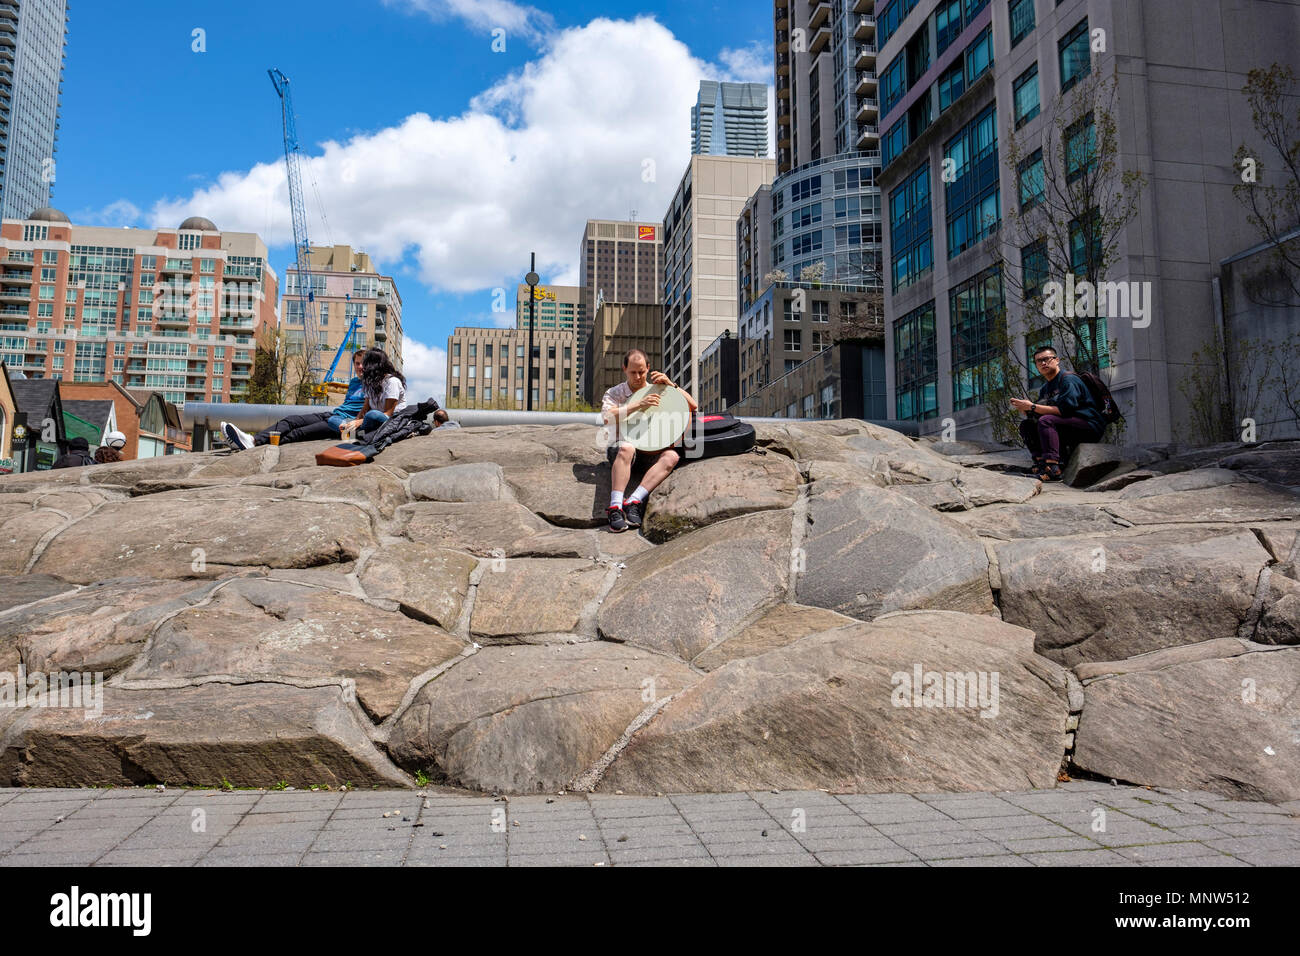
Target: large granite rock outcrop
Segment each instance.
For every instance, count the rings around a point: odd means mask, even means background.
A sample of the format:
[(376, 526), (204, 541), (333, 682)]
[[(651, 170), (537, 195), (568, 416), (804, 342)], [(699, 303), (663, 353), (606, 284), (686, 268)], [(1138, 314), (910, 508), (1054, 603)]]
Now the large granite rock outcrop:
[(1062, 770), (1269, 800), (1300, 799), (1293, 730), (1300, 650), (1300, 445), (1290, 442), (1193, 448), (1168, 443), (1088, 452), (1097, 461), (1120, 456), (1086, 491), (1028, 478), (1025, 453), (990, 443), (917, 441), (865, 422), (796, 422), (758, 426), (758, 452), (684, 464), (651, 496), (642, 533), (610, 534), (603, 524), (610, 474), (596, 429), (584, 425), (469, 428), (406, 440), (357, 469), (315, 467), (319, 442), (0, 477), (0, 785), (409, 785), (419, 778), (480, 791), (541, 792), (563, 789), (639, 792), (758, 789), (981, 790), (1052, 786)]

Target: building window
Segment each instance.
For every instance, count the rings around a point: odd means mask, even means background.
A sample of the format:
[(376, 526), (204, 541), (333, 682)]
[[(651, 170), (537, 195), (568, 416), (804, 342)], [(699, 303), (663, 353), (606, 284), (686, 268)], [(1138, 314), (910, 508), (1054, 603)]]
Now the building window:
[(1038, 67), (1036, 62), (1015, 80), (1013, 87), (1014, 111), (1015, 125), (1018, 129), (1038, 115), (1040, 110)]
[(1038, 296), (1047, 280), (1049, 268), (1046, 239), (1042, 239), (1021, 248), (1022, 281), (1023, 298), (1027, 301)]
[(991, 104), (959, 133), (945, 144), (945, 158), (955, 166), (955, 180), (944, 185), (947, 210), (947, 233), (948, 259), (953, 258), (997, 230), (1000, 225), (1000, 195), (995, 106)]
[(1001, 271), (994, 267), (955, 287), (950, 294), (953, 403), (954, 411), (984, 403), (990, 391), (997, 386), (997, 332), (1004, 321)]
[(992, 30), (990, 25), (972, 42), (965, 52), (966, 78), (966, 85), (969, 87), (993, 65), (993, 47)]
[(965, 72), (963, 64), (959, 62), (953, 67), (944, 73), (939, 79), (939, 111), (943, 112), (947, 109), (961, 96), (965, 89)]
[(523, 402), (524, 398), (524, 392), (523, 388), (515, 388), (515, 401), (519, 402)]
[(1089, 75), (1091, 68), (1088, 21), (1086, 17), (1064, 37), (1058, 43), (1062, 94), (1068, 91), (1081, 79)]
[(895, 366), (896, 419), (920, 421), (938, 416), (937, 379), (937, 341), (935, 323), (935, 305), (932, 301), (897, 320), (893, 325)]
[(468, 378), (472, 380), (476, 378), (477, 366), (472, 364), (468, 366)]
[(501, 380), (507, 380), (509, 376), (508, 365), (502, 365), (499, 369), (499, 376)]
[(461, 343), (457, 342), (454, 342), (452, 347), (453, 349), (453, 357), (460, 357), (461, 351)]
[(1009, 7), (1009, 15), (1011, 30), (1011, 47), (1013, 48), (1035, 28), (1035, 15), (1034, 0), (1011, 0)]
[(933, 264), (929, 175), (929, 167), (926, 163), (920, 167), (890, 193), (891, 263), (894, 291), (910, 286), (931, 270)]
[(816, 398), (815, 394), (809, 394), (804, 396), (802, 401), (804, 418), (813, 418)]
[(816, 323), (829, 323), (830, 303), (827, 301), (814, 301), (812, 304), (812, 321)]
[(1043, 154), (1041, 147), (1019, 165), (1018, 172), (1019, 199), (1021, 211), (1023, 214), (1045, 198), (1045, 188)]
[(1067, 177), (1067, 183), (1072, 183), (1082, 177), (1095, 171), (1097, 162), (1094, 115), (1091, 113), (1067, 127), (1065, 134), (1065, 158)]
[(819, 411), (820, 417), (827, 418), (835, 418), (834, 399), (834, 385), (827, 385), (822, 388), (820, 395), (821, 401)]
[(962, 14), (962, 0), (950, 0), (940, 4), (936, 13), (936, 55), (943, 53), (960, 34), (964, 26)]
[(784, 329), (784, 350), (788, 352), (797, 352), (801, 350), (801, 329)]

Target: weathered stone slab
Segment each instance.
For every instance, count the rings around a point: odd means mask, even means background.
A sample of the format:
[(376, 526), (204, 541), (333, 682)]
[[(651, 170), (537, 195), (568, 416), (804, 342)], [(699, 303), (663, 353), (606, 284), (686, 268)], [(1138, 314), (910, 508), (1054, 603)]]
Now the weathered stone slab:
[(588, 532), (554, 528), (516, 501), (462, 503), (420, 502), (399, 509), (402, 533), (416, 543), (422, 546), (452, 548), (487, 558), (498, 552), (504, 557), (573, 557), (594, 558), (598, 554), (595, 540)]
[(25, 571), (37, 547), (45, 536), (66, 524), (67, 519), (52, 510), (32, 510), (25, 505), (21, 511), (7, 518), (0, 519), (0, 574), (20, 574)]
[[(10, 646), (18, 651), (30, 672), (73, 671), (111, 676), (127, 666), (145, 646), (154, 628), (165, 618), (207, 598), (213, 585), (188, 581), (159, 581), (137, 578), (104, 581), (0, 617), (0, 647)], [(66, 592), (71, 586), (66, 583), (61, 586)]]
[(505, 478), (516, 499), (527, 508), (553, 525), (575, 528), (595, 528), (607, 523), (606, 511), (610, 497), (610, 468), (606, 464), (592, 465), (570, 462), (509, 467), (505, 471)]
[[(863, 792), (924, 792), (962, 790), (999, 790), (1054, 786), (1063, 751), (1068, 711), (1065, 670), (1033, 654), (1031, 634), (990, 617), (927, 612), (889, 616), (878, 621), (815, 634), (760, 656), (732, 661), (678, 695), (632, 739), (604, 776), (601, 791), (662, 792), (832, 788)], [(926, 673), (937, 674), (938, 696), (929, 697), (945, 706), (925, 706)], [(911, 687), (917, 668), (922, 672), (921, 686)], [(992, 692), (992, 673), (998, 674), (997, 695)]]
[(983, 536), (1006, 540), (1030, 538), (1050, 538), (1121, 531), (1125, 526), (1100, 506), (1094, 506), (1042, 501), (1027, 503), (1018, 507), (999, 508), (966, 516), (960, 519), (968, 527)]
[(1145, 785), (1216, 792), (1235, 799), (1283, 802), (1300, 798), (1300, 761), (1294, 741), (1295, 702), (1300, 691), (1300, 648), (1268, 648), (1255, 644), (1256, 652), (1150, 667), (1087, 683), (1073, 759), (1075, 766), (1102, 776)]
[(894, 610), (940, 607), (982, 614), (995, 611), (988, 579), (988, 557), (977, 536), (963, 525), (941, 515), (917, 509), (915, 503), (891, 491), (831, 480), (813, 483), (809, 499), (809, 524), (801, 545), (807, 569), (798, 576), (796, 592), (798, 602), (826, 608), (863, 620)]
[(158, 578), (216, 577), (228, 569), (242, 567), (305, 567), (356, 559), (361, 549), (374, 543), (369, 516), (353, 504), (315, 503), (274, 496), (287, 493), (253, 486), (236, 486), (224, 491), (174, 492), (109, 503), (58, 536), (48, 546), (32, 570), (84, 583), (130, 574)]
[(1300, 442), (1270, 442), (1255, 449), (1228, 456), (1220, 460), (1219, 467), (1239, 471), (1261, 480), (1295, 488), (1300, 487)]
[(0, 576), (0, 614), (10, 609), (75, 589), (75, 585), (51, 575), (10, 575)]
[(470, 577), (477, 563), (476, 559), (462, 552), (445, 549), (433, 549), (410, 542), (387, 542), (366, 561), (360, 581), (368, 597), (396, 601), (406, 613), (450, 630), (454, 628), (460, 616), (469, 587)]
[(1035, 478), (1006, 475), (980, 469), (964, 469), (954, 480), (955, 486), (966, 498), (972, 507), (981, 507), (1002, 503), (1023, 503), (1040, 493), (1042, 483)]
[(791, 508), (798, 494), (799, 471), (791, 459), (776, 454), (746, 455), (691, 461), (678, 466), (648, 500), (644, 533), (651, 541), (660, 542), (728, 518), (758, 511)]
[[(1193, 490), (1135, 496), (1108, 505), (1106, 509), (1118, 517), (1137, 525), (1157, 524), (1268, 521), (1300, 519), (1300, 493), (1292, 492), (1280, 486), (1260, 483), (1235, 483)], [(1158, 479), (1153, 479), (1120, 492), (1121, 497), (1129, 492), (1141, 492)], [(1170, 479), (1185, 477), (1177, 474)]]
[(498, 639), (535, 634), (559, 634), (575, 632), (578, 628), (584, 609), (599, 596), (609, 572), (607, 568), (589, 561), (552, 558), (518, 558), (500, 562), (500, 570), (489, 569), (480, 579), (470, 626), (472, 635), (477, 638)]
[(1174, 645), (1233, 637), (1248, 616), (1260, 571), (1269, 557), (1252, 533), (1187, 528), (1133, 535), (1027, 540), (995, 545), (1001, 579), (1001, 607), (1004, 620), (1035, 631), (1037, 652), (1067, 666), (1087, 661), (1116, 660)]
[(723, 521), (656, 547), (653, 551), (629, 558), (615, 586), (602, 603), (598, 616), (599, 633), (610, 640), (637, 644), (689, 660), (740, 626), (752, 613), (785, 600), (791, 557), (791, 512), (769, 511)]
[(462, 465), (453, 465), (421, 472), (412, 477), (410, 484), (411, 496), (418, 500), (454, 502), (487, 501), (496, 501), (513, 496), (505, 482), (505, 478), (501, 465), (489, 462), (482, 462)]
[(461, 654), (465, 645), (437, 627), (415, 621), (398, 613), (382, 611), (355, 598), (294, 584), (247, 578), (222, 586), (209, 605), (184, 611), (161, 625), (146, 650), (124, 674), (128, 680), (192, 679), (227, 675), (244, 679), (295, 682), (350, 678), (355, 681), (357, 701), (376, 722), (391, 716), (416, 676)]
[(704, 651), (692, 661), (693, 665), (707, 671), (713, 670), (733, 660), (755, 656), (793, 643), (811, 634), (858, 623), (855, 619), (825, 609), (794, 604), (779, 604), (764, 613), (754, 622), (737, 633)]
[(176, 786), (219, 787), (225, 780), (235, 787), (270, 787), (282, 782), (300, 788), (321, 785), (409, 787), (412, 782), (378, 751), (357, 722), (338, 687), (299, 688), (281, 684), (263, 683), (243, 685), (216, 684), (163, 690), (104, 689), (102, 714), (87, 721), (83, 709), (47, 708), (28, 710), (10, 725), (0, 746), (0, 780), (11, 786), (125, 786), (160, 783)]
[(651, 702), (677, 693), (697, 678), (685, 664), (644, 650), (600, 642), (485, 648), (426, 685), (393, 726), (387, 749), (404, 768), (426, 771), (435, 782), (482, 790), (515, 793), (556, 792), (592, 767)]

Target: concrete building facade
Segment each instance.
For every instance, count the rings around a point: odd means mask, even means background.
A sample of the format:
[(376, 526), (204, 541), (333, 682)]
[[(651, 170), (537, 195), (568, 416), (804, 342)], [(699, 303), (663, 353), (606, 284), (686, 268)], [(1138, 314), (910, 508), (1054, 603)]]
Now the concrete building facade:
[(638, 348), (646, 353), (650, 370), (662, 369), (662, 343), (663, 311), (660, 305), (605, 302), (597, 309), (583, 364), (588, 377), (583, 390), (591, 404), (597, 405), (607, 389), (625, 380), (622, 364), (623, 357), (631, 348)]
[[(456, 327), (448, 342), (446, 406), (450, 408), (497, 408), (523, 410), (527, 407), (526, 393), (528, 330), (513, 329)], [(533, 409), (565, 408), (573, 403), (577, 395), (576, 358), (576, 336), (571, 330), (535, 330), (533, 337)]]
[[(892, 415), (920, 422), (922, 432), (937, 431), (951, 418), (960, 437), (990, 437), (992, 422), (984, 397), (991, 387), (995, 334), (1003, 321), (1017, 354), (1043, 341), (1043, 321), (1013, 289), (1066, 276), (1037, 276), (1039, 254), (1008, 229), (1009, 211), (1026, 208), (1060, 181), (1047, 182), (1034, 146), (1052, 149), (1052, 114), (1069, 108), (1098, 79), (1116, 76), (1114, 115), (1117, 126), (1116, 168), (1145, 177), (1135, 216), (1115, 239), (1116, 259), (1104, 278), (1151, 289), (1153, 313), (1144, 323), (1124, 314), (1096, 317), (1098, 339), (1116, 345), (1102, 356), (1103, 371), (1127, 419), (1126, 440), (1168, 441), (1186, 425), (1190, 413), (1180, 385), (1216, 332), (1214, 279), (1221, 261), (1258, 240), (1231, 191), (1242, 180), (1233, 160), (1238, 143), (1255, 144), (1250, 108), (1240, 92), (1250, 69), (1293, 61), (1300, 41), (1300, 3), (1245, 0), (997, 0), (892, 0), (879, 6), (882, 161), (879, 183), (887, 198), (886, 261), (887, 368)], [(1011, 169), (1003, 159), (1013, 139), (1026, 160), (1022, 169)], [(1095, 115), (1077, 134), (1082, 144), (1094, 136)], [(1011, 280), (1002, 274), (1002, 262), (1019, 271)]]
[[(583, 288), (576, 286), (540, 285), (535, 288), (535, 329), (568, 330), (578, 334), (583, 312)], [(516, 311), (516, 328), (527, 330), (529, 322), (529, 286), (520, 283), (517, 290)]]
[[(314, 247), (310, 251), (311, 280), (316, 316), (319, 357), (317, 363), (322, 373), (327, 372), (355, 316), (358, 324), (348, 349), (349, 354), (360, 348), (378, 347), (385, 351), (399, 371), (403, 368), (402, 302), (394, 279), (379, 272), (368, 254), (344, 245)], [(291, 348), (301, 348), (305, 335), (305, 298), (308, 291), (302, 283), (295, 264), (286, 271), (283, 301), (281, 305), (281, 327), (285, 330)], [(351, 375), (349, 360), (344, 355), (335, 371), (334, 380), (347, 382)]]
[(0, 0), (0, 219), (19, 219), (33, 210), (51, 205), (51, 195), (56, 176), (55, 162), (67, 35), (68, 12), (66, 0)]
[(73, 225), (64, 213), (48, 208), (0, 224), (0, 360), (31, 377), (81, 382), (115, 380), (126, 387), (156, 390), (169, 402), (239, 400), (252, 374), (255, 337), (263, 327), (276, 326), (277, 277), (269, 265), (266, 245), (253, 233), (221, 232), (210, 220), (192, 216), (175, 229), (120, 229)]
[(701, 81), (696, 104), (691, 108), (692, 154), (765, 157), (769, 155), (767, 104), (767, 88), (765, 84), (706, 81)]
[(737, 219), (761, 186), (771, 183), (775, 165), (771, 159), (735, 157), (693, 156), (664, 217), (665, 262), (663, 280), (664, 323), (663, 344), (665, 374), (690, 391), (699, 384), (698, 365), (703, 349), (727, 328), (735, 328), (739, 278), (737, 255)]
[(834, 345), (800, 364), (762, 388), (752, 393), (729, 410), (738, 417), (833, 418), (856, 418), (878, 421), (886, 420), (885, 364), (883, 341), (877, 343), (847, 342)]
[[(599, 297), (608, 302), (657, 305), (662, 303), (664, 232), (662, 222), (601, 220), (592, 219), (585, 224), (579, 251), (579, 284), (582, 294), (577, 337), (580, 351), (585, 353)], [(580, 381), (588, 381), (585, 370), (580, 369)], [(583, 397), (590, 402), (595, 400), (588, 394)]]
[(701, 356), (700, 369), (701, 383), (696, 397), (702, 412), (723, 412), (736, 404), (739, 394), (739, 340), (728, 328), (705, 348)]

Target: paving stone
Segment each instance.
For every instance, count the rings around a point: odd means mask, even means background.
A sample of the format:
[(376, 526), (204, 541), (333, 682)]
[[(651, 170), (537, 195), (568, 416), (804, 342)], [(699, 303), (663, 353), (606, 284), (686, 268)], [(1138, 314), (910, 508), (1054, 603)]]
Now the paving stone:
[(891, 848), (855, 847), (818, 851), (815, 856), (825, 865), (874, 865), (907, 862), (920, 862), (916, 855), (900, 847), (895, 846)]
[(303, 857), (299, 865), (304, 866), (397, 866), (402, 863), (403, 851), (328, 852), (311, 852)]
[(1052, 836), (1023, 839), (1008, 839), (998, 838), (999, 842), (1009, 850), (1016, 854), (1031, 853), (1041, 851), (1084, 850), (1095, 848), (1096, 844), (1081, 836)]
[(1099, 849), (1097, 850), (1052, 852), (1027, 854), (1022, 857), (1037, 866), (1092, 866), (1131, 863), (1112, 850)]
[(937, 867), (1031, 867), (1035, 865), (1019, 856), (981, 856), (950, 859), (941, 859), (929, 861), (929, 865)]
[(157, 847), (136, 849), (121, 847), (111, 851), (96, 861), (95, 866), (180, 866), (192, 864), (201, 858), (207, 850), (207, 847), (193, 848)]
[(715, 857), (716, 865), (720, 867), (747, 867), (752, 866), (775, 867), (802, 866), (818, 866), (818, 860), (810, 854), (782, 854), (769, 856), (739, 856)]

